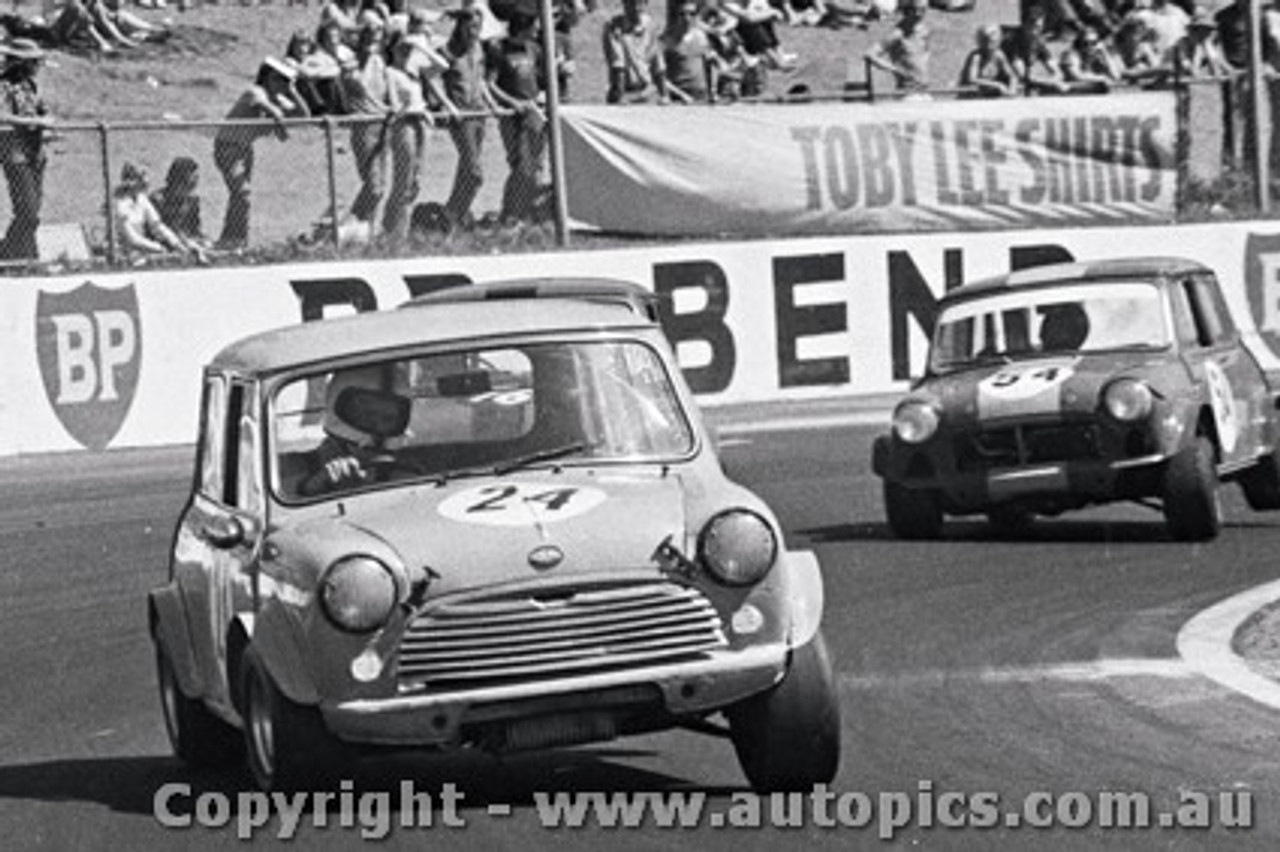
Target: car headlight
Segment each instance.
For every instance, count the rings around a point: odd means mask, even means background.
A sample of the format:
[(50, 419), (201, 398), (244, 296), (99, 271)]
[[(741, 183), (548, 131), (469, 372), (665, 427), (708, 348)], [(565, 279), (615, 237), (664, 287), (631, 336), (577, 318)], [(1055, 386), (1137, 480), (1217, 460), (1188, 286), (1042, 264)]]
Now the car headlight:
[(770, 524), (756, 513), (746, 509), (735, 509), (719, 513), (707, 523), (700, 534), (698, 548), (701, 561), (717, 580), (727, 585), (738, 586), (753, 584), (763, 578), (773, 565), (777, 552), (777, 539)]
[(1124, 422), (1134, 422), (1147, 417), (1151, 412), (1153, 404), (1153, 393), (1144, 382), (1128, 378), (1121, 378), (1109, 384), (1106, 388), (1103, 395), (1104, 404), (1109, 414), (1117, 420)]
[(928, 440), (936, 433), (940, 423), (940, 415), (938, 409), (932, 404), (924, 401), (910, 400), (898, 405), (893, 414), (893, 430), (901, 440), (907, 443), (918, 444)]
[(391, 616), (398, 599), (397, 581), (390, 568), (380, 561), (370, 556), (357, 555), (343, 558), (332, 564), (325, 573), (320, 584), (320, 599), (324, 613), (335, 626), (348, 632), (365, 633), (383, 626)]

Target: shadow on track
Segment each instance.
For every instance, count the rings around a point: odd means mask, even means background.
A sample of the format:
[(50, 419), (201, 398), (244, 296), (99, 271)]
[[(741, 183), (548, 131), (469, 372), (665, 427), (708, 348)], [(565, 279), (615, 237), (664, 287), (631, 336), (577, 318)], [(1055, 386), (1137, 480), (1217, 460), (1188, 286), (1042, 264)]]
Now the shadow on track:
[[(533, 803), (533, 793), (620, 792), (698, 790), (714, 798), (747, 789), (746, 785), (713, 787), (613, 761), (643, 759), (655, 754), (644, 750), (596, 749), (592, 750), (565, 750), (499, 758), (482, 754), (444, 755), (397, 753), (366, 758), (354, 763), (342, 777), (352, 779), (354, 793), (390, 793), (395, 803), (405, 780), (413, 782), (413, 792), (430, 794), (433, 799), (444, 784), (452, 782), (463, 797), (459, 810), (463, 812), (498, 802), (522, 807)], [(195, 800), (208, 791), (231, 796), (254, 789), (245, 770), (191, 771), (173, 757), (146, 756), (70, 759), (0, 766), (0, 799), (97, 803), (115, 812), (153, 816), (156, 793), (167, 784), (189, 785), (189, 791), (173, 799), (169, 807), (175, 813), (189, 812)]]
[[(1190, 545), (1172, 541), (1162, 521), (1127, 521), (1070, 520), (1038, 518), (1026, 529), (1014, 531), (1001, 530), (983, 520), (966, 518), (949, 520), (945, 523), (941, 537), (930, 542), (913, 542), (909, 543), (943, 545), (984, 544), (994, 542), (1031, 543), (1167, 544), (1185, 547)], [(900, 541), (884, 522), (864, 522), (797, 529), (793, 532), (814, 544), (860, 541)], [(1245, 529), (1265, 525), (1252, 521), (1224, 523), (1223, 530)]]

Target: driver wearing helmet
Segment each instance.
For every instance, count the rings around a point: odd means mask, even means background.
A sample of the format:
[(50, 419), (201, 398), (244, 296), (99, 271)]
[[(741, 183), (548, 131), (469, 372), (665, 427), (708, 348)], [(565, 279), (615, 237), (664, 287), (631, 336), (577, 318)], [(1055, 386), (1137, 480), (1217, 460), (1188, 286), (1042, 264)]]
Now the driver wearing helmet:
[(354, 488), (371, 480), (374, 462), (386, 454), (385, 441), (404, 433), (407, 424), (409, 400), (387, 389), (388, 371), (385, 366), (368, 366), (339, 371), (331, 376), (326, 392), (323, 426), (326, 438), (317, 446), (315, 470), (300, 484), (299, 491), (303, 496), (313, 496), (331, 491)]

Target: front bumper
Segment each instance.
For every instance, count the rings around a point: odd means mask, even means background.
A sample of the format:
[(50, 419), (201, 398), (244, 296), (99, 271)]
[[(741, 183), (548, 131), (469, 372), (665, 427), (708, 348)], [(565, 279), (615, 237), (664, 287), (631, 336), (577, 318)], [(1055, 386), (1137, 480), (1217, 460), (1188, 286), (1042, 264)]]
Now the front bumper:
[(1021, 464), (985, 464), (954, 451), (954, 440), (935, 440), (918, 447), (904, 446), (888, 435), (877, 439), (873, 453), (873, 470), (882, 478), (908, 488), (936, 490), (942, 497), (945, 509), (954, 514), (974, 513), (1004, 503), (1040, 504), (1045, 510), (1062, 509), (1122, 499), (1134, 499), (1158, 494), (1169, 455), (1151, 444), (1129, 453), (1120, 442), (1099, 442), (1091, 457), (1031, 461)]
[(448, 692), (402, 695), (384, 699), (366, 699), (320, 704), (329, 731), (344, 741), (381, 745), (442, 747), (462, 744), (473, 738), (477, 728), (554, 716), (588, 712), (598, 716), (641, 717), (656, 721), (703, 714), (728, 706), (776, 684), (784, 675), (788, 659), (788, 644), (780, 642), (742, 649), (709, 652), (699, 659), (610, 672)]

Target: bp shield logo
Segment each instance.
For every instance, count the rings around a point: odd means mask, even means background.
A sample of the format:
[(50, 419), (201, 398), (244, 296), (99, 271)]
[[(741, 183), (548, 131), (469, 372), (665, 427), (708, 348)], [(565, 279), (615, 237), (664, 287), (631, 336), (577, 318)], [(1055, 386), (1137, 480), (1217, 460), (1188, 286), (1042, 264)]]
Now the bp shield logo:
[(120, 430), (132, 402), (139, 378), (142, 343), (138, 304), (134, 286), (108, 290), (88, 282), (67, 293), (39, 293), (36, 308), (36, 334), (37, 354), (46, 395), (55, 413), (69, 434), (89, 450), (103, 450)]
[(1273, 353), (1280, 357), (1280, 235), (1261, 235), (1251, 234), (1247, 237), (1245, 253), (1245, 282), (1251, 314), (1259, 333)]

